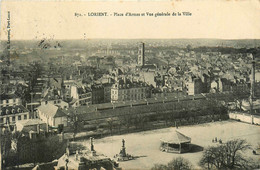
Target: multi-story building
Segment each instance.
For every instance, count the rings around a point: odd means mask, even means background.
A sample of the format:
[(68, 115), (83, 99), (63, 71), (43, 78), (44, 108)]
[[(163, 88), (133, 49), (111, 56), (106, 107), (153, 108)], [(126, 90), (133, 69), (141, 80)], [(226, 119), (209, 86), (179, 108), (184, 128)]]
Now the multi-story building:
[(92, 104), (92, 94), (91, 89), (87, 88), (80, 87), (73, 85), (72, 85), (70, 90), (71, 94), (71, 96), (73, 99), (71, 103), (73, 107), (76, 107), (84, 105), (88, 105)]
[(207, 86), (211, 85), (206, 81), (203, 82), (200, 78), (192, 78), (194, 79), (189, 79), (191, 80), (186, 83), (187, 93), (189, 95), (193, 95), (203, 93), (208, 93), (209, 91), (209, 87)]
[(104, 91), (104, 103), (110, 103), (111, 101), (111, 88), (113, 84), (111, 83), (105, 83), (104, 85), (103, 83)]
[(13, 124), (18, 121), (22, 120), (26, 120), (29, 119), (29, 110), (24, 107), (25, 106), (19, 105), (11, 105), (13, 106), (9, 106), (1, 107), (0, 118), (0, 124)]
[(112, 85), (111, 90), (111, 102), (126, 101), (137, 100), (141, 100), (150, 97), (151, 94), (149, 88), (145, 83), (141, 83), (137, 82), (136, 83), (128, 81), (129, 82), (125, 81), (120, 80), (120, 81)]
[(67, 81), (69, 82), (64, 82), (64, 88), (62, 96), (63, 94), (64, 101), (68, 101), (71, 107), (77, 107), (83, 105), (87, 105), (92, 104), (92, 93), (90, 88), (86, 87), (85, 87), (81, 84), (77, 82), (71, 81)]
[(104, 103), (104, 89), (103, 85), (99, 84), (100, 85), (93, 85), (91, 86), (92, 94), (92, 104), (95, 104)]
[(3, 107), (10, 106), (21, 105), (22, 101), (21, 100), (17, 95), (13, 94), (2, 94), (0, 97), (0, 105), (1, 109)]

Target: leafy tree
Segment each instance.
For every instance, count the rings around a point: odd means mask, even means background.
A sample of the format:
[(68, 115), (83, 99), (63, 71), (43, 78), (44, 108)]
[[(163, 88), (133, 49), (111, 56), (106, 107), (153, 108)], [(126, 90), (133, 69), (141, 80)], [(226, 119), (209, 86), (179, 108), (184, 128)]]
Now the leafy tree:
[(229, 141), (226, 143), (218, 146), (212, 147), (207, 148), (204, 152), (202, 157), (200, 161), (200, 165), (204, 168), (209, 169), (254, 169), (256, 165), (252, 160), (245, 157), (242, 153), (250, 148), (250, 145), (244, 140), (238, 139), (233, 140)]
[(132, 116), (129, 114), (125, 114), (124, 116), (120, 117), (120, 121), (122, 121), (122, 122), (127, 129), (128, 134), (129, 132), (129, 130), (132, 124)]
[(156, 164), (150, 169), (153, 170), (167, 170), (168, 169), (167, 165), (160, 164)]
[(113, 133), (114, 123), (115, 125), (114, 120), (113, 118), (108, 118), (107, 121), (108, 126), (110, 131), (110, 135), (114, 134)]
[(191, 170), (192, 168), (192, 167), (191, 163), (187, 160), (181, 157), (178, 157), (174, 159), (166, 165), (160, 164), (156, 164), (150, 169), (153, 170)]
[(177, 157), (177, 158), (168, 163), (168, 167), (169, 169), (178, 170), (190, 170), (192, 167), (191, 163), (187, 160), (181, 157)]

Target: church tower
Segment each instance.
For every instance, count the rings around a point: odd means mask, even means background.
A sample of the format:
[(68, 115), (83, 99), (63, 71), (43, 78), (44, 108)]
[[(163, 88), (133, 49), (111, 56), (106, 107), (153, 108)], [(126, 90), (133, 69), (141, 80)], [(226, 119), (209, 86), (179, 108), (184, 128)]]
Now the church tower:
[(144, 56), (145, 51), (144, 47), (145, 49), (145, 44), (144, 43), (140, 43), (140, 45), (138, 47), (138, 61), (137, 62), (138, 66), (144, 66), (145, 58), (145, 54)]

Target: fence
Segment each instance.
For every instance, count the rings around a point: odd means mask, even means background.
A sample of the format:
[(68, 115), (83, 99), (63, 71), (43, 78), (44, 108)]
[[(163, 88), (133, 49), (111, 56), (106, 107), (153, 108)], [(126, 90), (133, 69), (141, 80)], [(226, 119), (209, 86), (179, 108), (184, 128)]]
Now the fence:
[(247, 123), (260, 125), (260, 116), (256, 115), (251, 115), (246, 113), (240, 112), (230, 112), (229, 114), (229, 118), (232, 119), (237, 120), (242, 122), (246, 122)]

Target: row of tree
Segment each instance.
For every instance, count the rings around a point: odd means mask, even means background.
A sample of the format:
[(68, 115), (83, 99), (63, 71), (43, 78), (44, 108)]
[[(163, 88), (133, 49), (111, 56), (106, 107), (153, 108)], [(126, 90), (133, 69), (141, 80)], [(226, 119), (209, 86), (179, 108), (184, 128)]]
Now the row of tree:
[(102, 135), (127, 133), (137, 131), (149, 130), (150, 129), (172, 126), (179, 126), (183, 125), (196, 124), (206, 122), (210, 122), (213, 120), (220, 120), (218, 119), (224, 120), (228, 119), (227, 108), (223, 106), (219, 107), (214, 106), (202, 109), (190, 110), (169, 110), (147, 113), (141, 113), (133, 114), (129, 111), (118, 116), (96, 120), (89, 121), (83, 122), (78, 119), (72, 119), (71, 130), (72, 128), (75, 137), (78, 132), (83, 130), (88, 131), (93, 131), (97, 133), (101, 133)]

